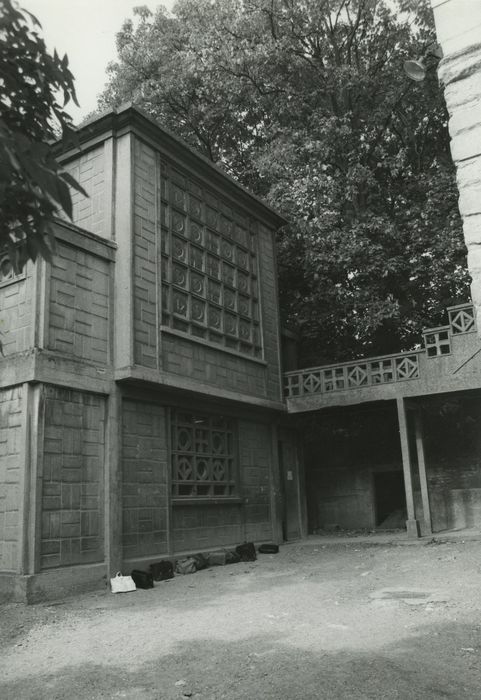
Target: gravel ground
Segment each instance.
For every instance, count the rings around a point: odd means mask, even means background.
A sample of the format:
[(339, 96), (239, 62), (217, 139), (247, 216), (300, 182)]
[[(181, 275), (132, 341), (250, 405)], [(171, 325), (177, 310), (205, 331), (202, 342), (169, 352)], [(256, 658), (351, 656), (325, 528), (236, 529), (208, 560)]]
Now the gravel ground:
[(414, 546), (379, 545), (353, 540), (347, 543), (285, 545), (278, 555), (259, 555), (257, 562), (215, 568), (157, 584), (154, 590), (115, 595), (103, 591), (68, 600), (31, 606), (5, 605), (0, 607), (0, 699), (7, 700), (130, 698), (152, 700), (216, 700), (299, 699), (304, 698), (429, 700), (434, 698), (481, 699), (481, 570), (480, 541), (421, 544)]

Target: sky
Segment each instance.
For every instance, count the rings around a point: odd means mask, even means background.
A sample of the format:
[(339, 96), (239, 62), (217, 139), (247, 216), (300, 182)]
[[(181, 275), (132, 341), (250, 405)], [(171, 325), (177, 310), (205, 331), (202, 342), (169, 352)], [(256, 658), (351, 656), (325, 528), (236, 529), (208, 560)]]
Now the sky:
[(146, 5), (153, 10), (160, 4), (170, 10), (175, 0), (20, 0), (19, 5), (35, 15), (42, 25), (44, 39), (51, 52), (55, 47), (60, 55), (67, 53), (71, 72), (75, 77), (77, 98), (80, 104), (80, 110), (71, 102), (67, 109), (76, 124), (96, 107), (97, 96), (102, 90), (106, 81), (105, 69), (108, 63), (116, 58), (115, 37), (125, 19), (132, 16), (132, 8), (139, 5)]

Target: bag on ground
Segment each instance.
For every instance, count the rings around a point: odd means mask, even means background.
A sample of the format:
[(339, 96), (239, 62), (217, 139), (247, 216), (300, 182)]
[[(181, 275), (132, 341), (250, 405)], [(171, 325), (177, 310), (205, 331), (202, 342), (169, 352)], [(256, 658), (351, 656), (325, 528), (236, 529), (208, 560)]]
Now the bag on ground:
[(134, 591), (136, 590), (136, 586), (134, 581), (131, 576), (123, 576), (119, 571), (114, 578), (110, 578), (111, 590), (112, 593), (120, 593)]
[(193, 559), (195, 560), (196, 566), (197, 571), (199, 571), (207, 568), (209, 565), (208, 557), (201, 553), (200, 553), (193, 555)]
[(236, 547), (236, 551), (239, 555), (242, 562), (246, 562), (255, 561), (257, 557), (256, 556), (256, 552), (255, 548), (254, 543), (250, 542), (246, 542)]
[(197, 571), (195, 559), (193, 557), (189, 557), (184, 559), (176, 561), (176, 573), (184, 575), (187, 574), (192, 574)]
[(150, 589), (154, 587), (153, 578), (151, 573), (140, 570), (131, 570), (131, 576), (137, 588), (142, 589)]
[(258, 552), (261, 553), (273, 554), (279, 552), (279, 547), (277, 544), (271, 543), (263, 543), (265, 544), (261, 544), (258, 548)]
[(226, 564), (226, 551), (216, 551), (208, 554), (208, 562), (209, 566), (222, 566)]
[(174, 568), (172, 562), (168, 560), (161, 560), (161, 561), (151, 564), (149, 568), (154, 580), (155, 581), (159, 581), (166, 580), (170, 579), (174, 577)]
[(236, 551), (232, 550), (226, 550), (225, 555), (225, 563), (228, 564), (233, 564), (238, 563), (242, 560), (240, 556)]

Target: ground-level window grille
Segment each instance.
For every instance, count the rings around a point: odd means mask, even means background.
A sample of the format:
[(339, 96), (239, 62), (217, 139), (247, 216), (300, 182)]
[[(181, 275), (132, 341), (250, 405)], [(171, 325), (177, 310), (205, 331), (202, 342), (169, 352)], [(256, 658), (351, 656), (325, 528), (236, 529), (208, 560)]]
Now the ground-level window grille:
[(173, 411), (172, 416), (172, 493), (175, 498), (190, 497), (211, 498), (234, 496), (236, 491), (235, 470), (235, 445), (234, 422), (222, 416), (208, 415)]

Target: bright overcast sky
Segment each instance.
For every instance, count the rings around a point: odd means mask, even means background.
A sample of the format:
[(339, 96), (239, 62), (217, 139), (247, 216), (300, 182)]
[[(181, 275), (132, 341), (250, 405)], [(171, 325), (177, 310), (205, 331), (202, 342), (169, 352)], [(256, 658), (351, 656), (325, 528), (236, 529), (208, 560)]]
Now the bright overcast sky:
[(139, 5), (148, 5), (153, 11), (160, 3), (170, 10), (175, 0), (19, 0), (19, 5), (34, 14), (41, 23), (45, 40), (49, 49), (56, 48), (60, 55), (68, 53), (70, 68), (76, 79), (75, 85), (80, 108), (78, 110), (72, 103), (68, 105), (68, 110), (76, 123), (95, 108), (97, 95), (101, 92), (106, 80), (105, 69), (108, 63), (116, 58), (115, 35), (126, 18), (132, 16), (132, 8)]

